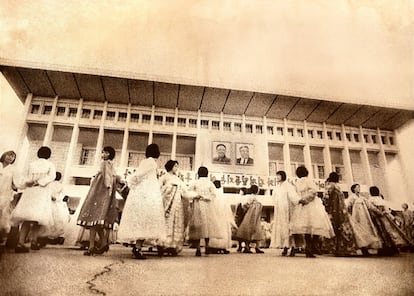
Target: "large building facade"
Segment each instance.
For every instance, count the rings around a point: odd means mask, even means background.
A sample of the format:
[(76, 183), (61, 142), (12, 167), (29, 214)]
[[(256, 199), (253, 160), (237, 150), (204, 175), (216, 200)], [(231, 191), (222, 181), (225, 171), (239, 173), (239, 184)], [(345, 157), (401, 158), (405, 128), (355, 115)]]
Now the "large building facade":
[[(96, 173), (100, 160), (102, 146), (110, 145), (116, 149), (115, 165), (120, 175), (125, 175), (133, 171), (145, 156), (145, 147), (150, 143), (156, 143), (160, 146), (161, 154), (159, 161), (160, 169), (168, 159), (175, 159), (179, 161), (183, 181), (188, 182), (194, 181), (196, 169), (202, 165), (209, 167), (211, 178), (221, 180), (225, 193), (231, 198), (237, 196), (239, 188), (257, 184), (262, 188), (263, 204), (271, 206), (270, 194), (275, 182), (275, 171), (284, 170), (293, 183), (295, 178), (295, 169), (303, 164), (308, 168), (310, 176), (322, 192), (327, 175), (334, 170), (340, 175), (340, 186), (345, 193), (353, 183), (360, 183), (364, 191), (375, 184), (387, 198), (390, 191), (389, 165), (402, 167), (395, 130), (412, 118), (412, 111), (392, 109), (262, 93), (138, 80), (106, 76), (14, 67), (2, 67), (3, 74), (24, 103), (24, 116), (21, 120), (19, 148), (19, 165), (22, 169), (35, 158), (38, 147), (46, 145), (52, 148), (51, 160), (63, 174), (66, 194), (77, 199), (86, 193), (90, 179)], [(247, 149), (251, 160), (246, 166), (240, 163), (242, 149)], [(225, 150), (227, 160), (223, 162), (217, 159), (219, 145)]]

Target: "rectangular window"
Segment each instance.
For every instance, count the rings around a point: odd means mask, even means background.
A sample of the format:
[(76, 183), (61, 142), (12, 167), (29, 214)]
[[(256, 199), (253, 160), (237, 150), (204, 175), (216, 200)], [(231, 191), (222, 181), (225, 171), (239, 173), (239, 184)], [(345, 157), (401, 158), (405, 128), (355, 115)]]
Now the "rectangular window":
[(389, 139), (389, 143), (390, 145), (394, 145), (394, 142), (393, 137), (390, 136), (388, 139)]
[(183, 127), (187, 126), (186, 125), (186, 118), (178, 118), (178, 126)]
[(377, 142), (377, 140), (376, 135), (371, 135), (372, 143), (376, 144)]
[(64, 116), (65, 114), (66, 108), (64, 107), (58, 107), (57, 110), (56, 115), (59, 116)]
[(268, 134), (273, 135), (274, 133), (274, 131), (273, 126), (267, 126), (267, 132)]
[(258, 134), (262, 134), (263, 133), (263, 129), (262, 125), (256, 125), (256, 133)]
[(359, 142), (359, 134), (354, 134), (354, 140), (355, 142)]
[(277, 135), (282, 136), (284, 135), (284, 131), (282, 127), (277, 127)]
[(246, 133), (253, 133), (253, 125), (251, 124), (245, 124), (245, 129)]
[(127, 117), (127, 113), (123, 112), (119, 112), (118, 117), (118, 121), (126, 121)]
[(148, 124), (150, 123), (151, 119), (151, 115), (147, 114), (143, 114), (142, 117), (142, 122)]
[(327, 136), (329, 140), (333, 140), (333, 135), (331, 131), (327, 131)]
[(115, 112), (113, 111), (107, 111), (106, 120), (114, 120), (115, 118)]
[(77, 108), (69, 108), (69, 112), (68, 116), (71, 117), (76, 117), (77, 113)]
[(101, 119), (102, 117), (103, 111), (99, 110), (94, 110), (93, 120), (94, 119)]
[(323, 179), (325, 178), (325, 169), (323, 165), (318, 165), (320, 164), (316, 165), (316, 171), (314, 175), (318, 177), (316, 178)]
[(170, 126), (174, 125), (174, 117), (168, 116), (166, 118), (166, 125)]
[(364, 134), (363, 137), (364, 137), (364, 141), (365, 143), (369, 143), (369, 138), (367, 134)]
[(386, 137), (385, 136), (381, 136), (381, 140), (382, 144), (386, 144)]
[(304, 137), (304, 133), (303, 129), (297, 129), (297, 135), (300, 137)]
[(239, 132), (241, 132), (242, 128), (242, 124), (240, 123), (234, 123), (234, 131)]
[(131, 113), (131, 122), (138, 122), (139, 120), (139, 113)]
[(350, 133), (346, 133), (346, 138), (349, 142), (353, 139), (351, 139), (351, 134)]
[(229, 122), (223, 122), (223, 129), (226, 131), (231, 131), (231, 123)]
[(215, 130), (219, 130), (219, 128), (220, 122), (218, 121), (214, 121), (213, 119), (212, 124), (212, 129)]
[(294, 129), (292, 128), (288, 128), (287, 131), (288, 131), (288, 135), (293, 137), (294, 135)]
[(80, 166), (81, 165), (92, 165), (94, 160), (95, 149), (85, 148), (83, 148), (81, 152)]
[(336, 138), (337, 140), (342, 141), (342, 136), (341, 132), (336, 132), (335, 135), (336, 133)]
[(45, 106), (44, 107), (43, 113), (44, 115), (48, 115), (50, 114), (52, 110), (52, 106), (47, 106), (49, 105)]
[(196, 128), (197, 126), (197, 119), (189, 119), (189, 126), (193, 128)]
[(37, 104), (33, 104), (31, 108), (31, 112), (32, 114), (36, 114), (39, 113), (40, 107), (41, 106)]
[(319, 139), (323, 139), (323, 131), (319, 130), (317, 131), (317, 135)]
[(91, 110), (89, 109), (82, 109), (82, 118), (84, 118), (89, 119), (91, 114)]
[(207, 120), (201, 120), (201, 128), (205, 128), (208, 129), (209, 121)]
[(157, 115), (155, 115), (154, 118), (154, 124), (162, 125), (163, 120), (163, 116)]
[(314, 134), (313, 130), (308, 130), (308, 137), (310, 138), (314, 138)]

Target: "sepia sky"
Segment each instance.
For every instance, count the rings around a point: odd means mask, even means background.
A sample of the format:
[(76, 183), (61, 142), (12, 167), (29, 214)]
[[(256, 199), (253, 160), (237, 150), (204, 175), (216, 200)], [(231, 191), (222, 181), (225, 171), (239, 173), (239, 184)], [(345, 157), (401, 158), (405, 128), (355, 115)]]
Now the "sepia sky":
[(41, 66), (45, 65), (66, 69), (74, 69), (84, 72), (112, 73), (116, 75), (173, 82), (284, 94), (409, 109), (414, 109), (413, 89), (414, 63), (413, 55), (414, 17), (414, 1), (379, 0), (249, 1), (192, 1), (188, 0), (166, 1), (10, 1), (0, 1), (0, 57), (4, 60), (20, 61), (27, 65)]

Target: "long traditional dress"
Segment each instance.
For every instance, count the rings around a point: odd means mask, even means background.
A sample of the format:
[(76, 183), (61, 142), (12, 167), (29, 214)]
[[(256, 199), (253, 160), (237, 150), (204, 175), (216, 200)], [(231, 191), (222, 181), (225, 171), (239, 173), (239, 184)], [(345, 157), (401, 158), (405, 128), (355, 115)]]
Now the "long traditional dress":
[(273, 191), (272, 196), (274, 204), (274, 216), (271, 234), (271, 239), (270, 248), (281, 248), (290, 247), (294, 246), (294, 242), (292, 237), (290, 233), (290, 225), (291, 219), (293, 212), (294, 207), (298, 206), (299, 197), (294, 186), (288, 182), (284, 181), (276, 186)]
[(63, 202), (64, 195), (63, 194), (63, 186), (61, 182), (57, 181), (52, 181), (49, 185), (51, 191), (51, 195), (53, 199), (51, 203), (53, 220), (53, 225), (48, 227), (41, 227), (38, 236), (41, 237), (47, 237), (52, 238), (63, 237), (64, 235), (66, 225), (69, 221), (69, 213), (68, 208), (65, 202)]
[(336, 236), (332, 239), (333, 243), (333, 251), (336, 255), (343, 256), (356, 254), (356, 249), (357, 249), (355, 237), (353, 229), (351, 225), (347, 208), (344, 200), (344, 196), (341, 190), (336, 186), (335, 186), (333, 190), (329, 192), (329, 197), (327, 201), (326, 210), (331, 216), (331, 222)]
[(382, 244), (376, 228), (373, 223), (371, 217), (369, 213), (368, 204), (368, 200), (361, 195), (352, 194), (348, 197), (347, 202), (348, 206), (351, 208), (351, 215), (350, 220), (355, 236), (356, 243), (358, 248), (366, 248), (377, 249), (381, 248)]
[(49, 186), (47, 186), (50, 182), (54, 181), (56, 174), (56, 170), (54, 164), (48, 160), (40, 158), (30, 163), (27, 176), (26, 181), (33, 181), (39, 184), (25, 189), (24, 190), (20, 200), (12, 213), (12, 222), (17, 225), (25, 221), (29, 221), (38, 222), (39, 225), (48, 226), (52, 226), (53, 224), (52, 208), (51, 203), (51, 191)]
[(304, 205), (300, 204), (294, 209), (290, 225), (291, 234), (305, 234), (318, 235), (327, 238), (332, 238), (335, 234), (328, 215), (326, 212), (321, 200), (316, 196), (317, 192), (316, 185), (311, 180), (306, 177), (303, 177), (296, 181), (296, 190), (300, 198), (308, 201), (308, 203)]
[(220, 189), (216, 189), (216, 194), (217, 198), (214, 204), (216, 208), (218, 223), (219, 230), (221, 238), (211, 238), (209, 244), (210, 248), (223, 249), (228, 249), (232, 247), (232, 227), (236, 228), (237, 227), (234, 220), (231, 208), (231, 206), (228, 202), (223, 195), (221, 187)]
[(390, 209), (386, 205), (385, 201), (378, 196), (372, 196), (368, 199), (371, 205), (370, 212), (372, 220), (377, 229), (379, 235), (382, 241), (382, 248), (378, 251), (382, 254), (387, 255), (392, 255), (398, 253), (398, 247), (404, 247), (409, 246), (411, 242), (406, 236), (404, 232), (400, 229), (394, 221), (393, 217), (390, 212)]
[(160, 189), (160, 184), (156, 175), (157, 164), (155, 160), (151, 157), (141, 161), (135, 173), (127, 178), (127, 182), (130, 189), (129, 194), (124, 206), (118, 231), (118, 240), (127, 243), (134, 243), (138, 240), (149, 240), (158, 245), (162, 245), (166, 239), (166, 227), (164, 207)]
[(212, 204), (216, 198), (216, 189), (213, 183), (206, 178), (208, 177), (202, 177), (193, 182), (189, 187), (189, 191), (193, 191), (197, 197), (193, 199), (191, 207), (192, 207), (192, 212), (189, 223), (189, 240), (198, 240), (208, 238), (220, 238), (220, 233), (216, 218), (215, 208)]
[(184, 225), (184, 212), (182, 200), (182, 193), (186, 190), (186, 186), (175, 174), (167, 173), (160, 178), (161, 190), (163, 201), (165, 214), (166, 234), (166, 239), (164, 243), (164, 248), (171, 248), (175, 249), (177, 253), (181, 251), (184, 243), (184, 234), (185, 230)]
[(16, 179), (15, 174), (15, 170), (14, 165), (10, 164), (5, 167), (0, 162), (0, 232), (6, 233), (10, 232), (11, 226), (11, 203), (13, 200), (14, 193), (13, 188), (13, 180)]
[(111, 230), (118, 217), (118, 211), (116, 205), (116, 173), (111, 160), (105, 160), (101, 162), (100, 170), (92, 181), (90, 188), (84, 203), (83, 204), (78, 219), (77, 224), (84, 227), (89, 228), (96, 225), (100, 225)]
[(247, 241), (259, 241), (264, 239), (261, 225), (262, 205), (257, 199), (257, 195), (252, 194), (248, 197), (246, 205), (247, 205), (248, 209), (237, 231), (237, 236), (240, 240)]
[(407, 209), (402, 211), (402, 215), (403, 219), (402, 228), (408, 238), (412, 241), (414, 237), (413, 235), (414, 225), (414, 215), (413, 211)]

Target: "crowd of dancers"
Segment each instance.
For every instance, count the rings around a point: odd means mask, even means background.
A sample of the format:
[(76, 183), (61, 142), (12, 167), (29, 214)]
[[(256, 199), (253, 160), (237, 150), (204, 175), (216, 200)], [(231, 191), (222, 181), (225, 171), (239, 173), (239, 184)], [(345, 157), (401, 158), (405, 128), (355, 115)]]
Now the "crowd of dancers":
[[(42, 238), (58, 238), (64, 234), (66, 244), (76, 243), (69, 236), (74, 234), (77, 242), (88, 233), (88, 243), (84, 256), (96, 256), (108, 252), (113, 241), (112, 235), (116, 230), (116, 241), (132, 249), (133, 258), (146, 259), (144, 247), (156, 248), (160, 257), (166, 254), (177, 256), (187, 241), (195, 250), (195, 256), (202, 256), (201, 246), (204, 245), (204, 254), (228, 254), (234, 241), (238, 241), (237, 253), (264, 253), (260, 247), (266, 238), (262, 226), (263, 207), (260, 201), (259, 187), (255, 185), (240, 191), (240, 202), (232, 211), (232, 206), (225, 198), (219, 181), (210, 181), (208, 168), (203, 166), (198, 168), (196, 180), (187, 186), (178, 176), (179, 162), (170, 159), (165, 165), (165, 174), (158, 176), (157, 160), (161, 152), (156, 144), (151, 144), (146, 147), (145, 158), (133, 173), (124, 178), (116, 174), (113, 164), (115, 150), (109, 146), (103, 147), (99, 171), (92, 179), (89, 190), (74, 214), (70, 216), (63, 192), (63, 187), (60, 181), (61, 175), (50, 160), (51, 148), (44, 146), (39, 148), (36, 160), (30, 163), (27, 174), (19, 175), (13, 166), (17, 155), (12, 151), (4, 152), (0, 160), (0, 248), (2, 252), (11, 228), (17, 229), (15, 253), (26, 253), (43, 247)], [(277, 185), (272, 189), (272, 199), (274, 203), (274, 212), (270, 235), (270, 248), (278, 248), (283, 256), (293, 256), (302, 250), (309, 259), (316, 255), (331, 254), (337, 256), (376, 255), (389, 256), (398, 254), (400, 250), (409, 250), (413, 245), (414, 216), (405, 203), (401, 218), (393, 215), (376, 186), (370, 187), (368, 196), (361, 193), (359, 184), (352, 185), (350, 197), (346, 198), (340, 188), (338, 174), (332, 172), (326, 181), (324, 195), (320, 196), (305, 167), (301, 166), (296, 169), (297, 180), (294, 184), (288, 181), (285, 171), (276, 172)], [(125, 199), (122, 213), (118, 206), (117, 192)], [(18, 202), (14, 199), (17, 191), (22, 193)]]

